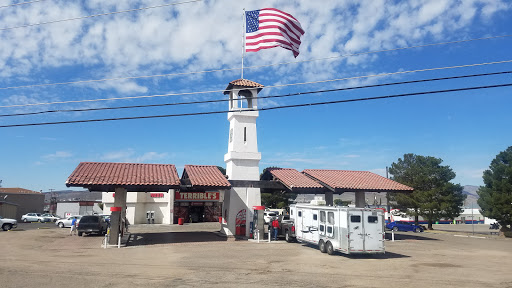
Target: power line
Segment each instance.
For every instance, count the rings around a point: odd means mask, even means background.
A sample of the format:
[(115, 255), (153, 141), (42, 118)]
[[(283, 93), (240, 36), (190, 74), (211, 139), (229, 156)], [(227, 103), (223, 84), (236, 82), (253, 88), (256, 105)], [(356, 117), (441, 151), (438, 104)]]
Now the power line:
[[(275, 95), (256, 97), (258, 99), (280, 98), (306, 95), (320, 93), (327, 93), (341, 91), (353, 90), (365, 88), (371, 88), (389, 86), (408, 84), (427, 82), (458, 79), (475, 77), (499, 75), (508, 74), (512, 73), (512, 71), (503, 71), (498, 72), (475, 74), (435, 78), (425, 79), (396, 82), (348, 87), (332, 89), (300, 92), (282, 95)], [(228, 99), (220, 99), (216, 100), (211, 100), (195, 101), (172, 103), (138, 105), (92, 108), (68, 109), (48, 110), (44, 111), (9, 114), (0, 114), (0, 117), (22, 116), (46, 114), (51, 113), (86, 112), (93, 111), (99, 111), (110, 110), (125, 109), (146, 108), (170, 106), (201, 104), (224, 102), (231, 101)]]
[(95, 17), (110, 15), (138, 11), (151, 9), (164, 7), (190, 3), (202, 1), (204, 0), (187, 0), (189, 1), (177, 2), (153, 6), (124, 10), (105, 13), (78, 17), (65, 19), (56, 20), (45, 22), (27, 24), (19, 26), (0, 28), (0, 31), (3, 31), (15, 29), (35, 26), (55, 23), (69, 21), (77, 20)]
[[(297, 64), (311, 62), (315, 61), (332, 60), (349, 57), (386, 52), (434, 46), (452, 44), (475, 41), (485, 40), (508, 37), (512, 37), (512, 35), (497, 35), (499, 36), (494, 36), (446, 42), (433, 43), (421, 45), (401, 47), (392, 49), (377, 50), (347, 54), (337, 56), (322, 58), (318, 58), (300, 61), (286, 62), (272, 64), (243, 67), (245, 69), (253, 69), (277, 66), (282, 65)], [(227, 68), (225, 69), (216, 69), (190, 72), (172, 73), (148, 75), (136, 76), (120, 77), (110, 78), (94, 79), (74, 81), (52, 83), (34, 84), (18, 86), (4, 87), (0, 87), (0, 90), (39, 87), (85, 83), (121, 80), (161, 77), (179, 76), (188, 75), (230, 71), (241, 70), (241, 68)]]
[(256, 109), (245, 109), (238, 111), (232, 111), (228, 110), (220, 111), (200, 112), (175, 114), (143, 116), (125, 117), (114, 118), (94, 119), (80, 120), (53, 122), (29, 123), (21, 124), (1, 125), (0, 128), (22, 127), (31, 126), (53, 125), (95, 122), (114, 121), (125, 120), (146, 119), (157, 118), (180, 117), (187, 116), (208, 115), (232, 112), (253, 111), (263, 111), (281, 109), (323, 105), (335, 104), (352, 102), (365, 101), (403, 97), (422, 95), (463, 91), (484, 89), (504, 87), (512, 86), (511, 82), (506, 84), (492, 85), (471, 87), (451, 89), (400, 94), (395, 94), (383, 96), (370, 97), (351, 99), (340, 100), (334, 101), (318, 102), (299, 104), (278, 106)]
[(23, 2), (12, 4), (1, 6), (0, 7), (0, 8), (4, 8), (13, 6), (17, 6), (26, 4), (30, 4), (33, 3), (47, 1), (45, 0), (35, 0), (33, 1)]
[[(451, 66), (419, 69), (415, 70), (391, 72), (387, 73), (376, 74), (341, 78), (297, 83), (274, 85), (264, 87), (266, 88), (271, 88), (292, 86), (324, 83), (349, 80), (396, 75), (420, 72), (433, 71), (480, 66), (499, 64), (508, 63), (512, 62), (512, 60), (499, 61), (482, 63), (470, 64)], [(63, 101), (40, 103), (4, 105), (0, 107), (1, 108), (6, 108), (21, 107), (34, 106), (58, 104), (80, 103), (91, 102), (125, 100), (148, 98), (152, 98), (173, 96), (194, 95), (212, 93), (217, 93), (227, 91), (228, 90), (221, 90), (198, 91), (194, 92), (173, 93), (150, 95), (134, 96), (110, 98), (77, 100)]]

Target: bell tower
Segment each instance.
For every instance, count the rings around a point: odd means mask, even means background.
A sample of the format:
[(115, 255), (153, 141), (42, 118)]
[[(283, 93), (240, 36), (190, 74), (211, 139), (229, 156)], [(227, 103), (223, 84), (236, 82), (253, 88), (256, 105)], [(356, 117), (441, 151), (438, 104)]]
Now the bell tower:
[[(226, 172), (229, 180), (259, 180), (259, 162), (262, 154), (258, 152), (257, 139), (256, 119), (259, 115), (257, 108), (257, 95), (264, 86), (252, 81), (244, 79), (239, 79), (230, 82), (223, 94), (229, 94), (229, 105), (228, 120), (230, 124), (228, 146), (228, 152), (224, 155), (224, 160), (226, 164)], [(245, 187), (232, 187), (230, 191), (225, 193), (222, 229), (226, 235), (232, 235), (249, 236), (249, 224), (252, 220), (253, 214), (252, 206), (261, 206), (261, 196), (259, 188)], [(243, 228), (241, 223), (246, 223)]]

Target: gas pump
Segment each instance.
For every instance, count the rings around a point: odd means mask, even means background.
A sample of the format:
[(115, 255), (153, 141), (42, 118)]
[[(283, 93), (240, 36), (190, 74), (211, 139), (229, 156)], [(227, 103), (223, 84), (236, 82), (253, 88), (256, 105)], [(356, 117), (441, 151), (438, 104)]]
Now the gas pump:
[(262, 239), (263, 239), (264, 231), (264, 220), (263, 216), (265, 208), (264, 206), (253, 206), (254, 213), (253, 216), (253, 222), (251, 223), (251, 227), (253, 227), (253, 232), (252, 230), (253, 238), (257, 240)]
[(111, 213), (110, 218), (110, 233), (109, 244), (113, 245), (118, 244), (118, 236), (120, 236), (122, 232), (121, 210), (121, 207), (111, 207), (110, 209)]

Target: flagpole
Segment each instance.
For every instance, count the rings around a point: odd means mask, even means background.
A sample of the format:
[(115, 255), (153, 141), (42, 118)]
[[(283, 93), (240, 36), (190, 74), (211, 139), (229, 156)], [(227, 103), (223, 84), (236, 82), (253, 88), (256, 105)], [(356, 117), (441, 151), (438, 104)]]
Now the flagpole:
[(244, 69), (244, 64), (245, 46), (245, 12), (245, 8), (243, 8), (242, 27), (242, 60), (241, 79), (245, 78), (244, 77), (243, 75)]

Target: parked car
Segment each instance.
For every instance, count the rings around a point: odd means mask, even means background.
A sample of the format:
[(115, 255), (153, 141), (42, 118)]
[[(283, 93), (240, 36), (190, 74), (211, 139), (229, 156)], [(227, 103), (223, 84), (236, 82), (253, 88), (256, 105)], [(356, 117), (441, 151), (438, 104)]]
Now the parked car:
[(58, 216), (47, 213), (44, 214), (42, 214), (42, 217), (50, 219), (51, 222), (55, 222), (61, 218), (59, 217)]
[(270, 223), (268, 222), (274, 219), (272, 218), (277, 218), (278, 215), (277, 212), (271, 211), (264, 211), (264, 216), (263, 216), (265, 224), (266, 223)]
[(55, 222), (57, 226), (61, 227), (59, 228), (71, 227), (71, 225), (72, 221), (75, 217), (79, 222), (82, 217), (81, 215), (75, 215), (64, 219), (60, 219)]
[(21, 220), (22, 221), (26, 223), (27, 222), (48, 222), (52, 221), (48, 218), (43, 217), (40, 213), (28, 213), (24, 215), (22, 215)]
[(0, 216), (0, 227), (5, 231), (11, 230), (12, 228), (16, 228), (17, 226), (17, 221), (14, 219), (4, 218)]
[(104, 235), (107, 233), (108, 225), (104, 218), (104, 217), (97, 215), (88, 215), (81, 218), (77, 228), (78, 236), (83, 236), (86, 234), (96, 233), (97, 234)]
[(402, 221), (394, 221), (389, 223), (386, 226), (386, 228), (395, 231), (413, 231), (417, 233), (425, 231), (424, 230), (423, 226), (416, 225), (413, 223), (406, 222)]

